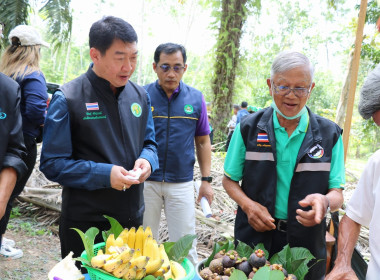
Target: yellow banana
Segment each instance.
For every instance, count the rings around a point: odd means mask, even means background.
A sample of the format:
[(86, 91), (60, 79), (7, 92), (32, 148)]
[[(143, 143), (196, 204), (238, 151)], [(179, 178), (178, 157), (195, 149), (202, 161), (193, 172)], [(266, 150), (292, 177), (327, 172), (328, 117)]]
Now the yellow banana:
[(115, 277), (120, 278), (124, 276), (128, 271), (131, 263), (129, 262), (125, 262), (127, 263), (124, 263), (118, 266), (112, 273)]
[(157, 277), (162, 276), (163, 277), (166, 272), (161, 268), (160, 267), (157, 271), (152, 274), (153, 276), (157, 278)]
[(123, 240), (123, 244), (125, 245), (128, 244), (128, 234), (129, 232), (127, 228), (126, 228), (119, 234), (118, 238), (119, 237)]
[(148, 236), (152, 236), (153, 238), (153, 234), (151, 229), (148, 225), (145, 229), (144, 233), (143, 246), (144, 248), (145, 244), (146, 240), (147, 240)]
[(139, 280), (145, 277), (146, 273), (146, 268), (141, 268), (143, 269), (139, 269), (136, 271), (136, 275), (135, 279), (138, 280)]
[(158, 248), (159, 248), (159, 255), (160, 259), (164, 259), (164, 262), (161, 268), (165, 270), (165, 273), (169, 271), (170, 269), (170, 262), (168, 256), (166, 252), (163, 244), (160, 244)]
[(125, 244), (124, 243), (123, 239), (119, 236), (115, 239), (115, 246), (120, 247), (121, 247)]
[(140, 249), (137, 249), (136, 251), (135, 249), (134, 256), (132, 257), (136, 258), (142, 256), (143, 256), (143, 255)]
[(152, 254), (153, 254), (152, 258), (155, 259), (160, 259), (160, 254), (157, 242), (155, 239), (152, 239)]
[(111, 259), (112, 257), (112, 255), (108, 255), (102, 254), (104, 255), (100, 255), (94, 256), (91, 260), (91, 266), (95, 268), (99, 268), (103, 267), (107, 260)]
[(130, 267), (126, 274), (124, 274), (123, 279), (128, 280), (132, 280), (136, 278), (136, 275), (137, 267), (133, 266), (135, 267)]
[(135, 248), (135, 243), (136, 231), (135, 227), (134, 227), (130, 228), (130, 229), (128, 233), (128, 246), (133, 249)]
[(152, 274), (158, 270), (159, 270), (164, 261), (163, 259), (150, 259), (148, 262), (148, 263), (145, 268), (146, 268), (146, 274)]
[(143, 251), (143, 246), (144, 234), (144, 230), (143, 226), (139, 226), (139, 227), (136, 232), (135, 243), (135, 249), (140, 249), (140, 251)]
[(170, 268), (169, 271), (164, 274), (163, 276), (165, 280), (167, 280), (171, 278), (173, 278), (172, 273)]
[(138, 270), (144, 268), (147, 264), (150, 258), (146, 256), (141, 256), (137, 257), (133, 257), (131, 260), (131, 267), (136, 266)]
[(110, 234), (107, 239), (106, 242), (106, 248), (105, 253), (108, 254), (109, 254), (109, 249), (111, 246), (115, 246), (115, 241), (114, 234)]
[(97, 256), (105, 254), (104, 253), (102, 249), (101, 249), (99, 249), (97, 253)]
[(106, 262), (103, 267), (104, 271), (105, 269), (106, 271), (111, 273), (123, 263), (121, 259), (111, 259), (107, 261)]
[(174, 278), (175, 279), (181, 279), (185, 277), (187, 273), (186, 274), (186, 270), (177, 262), (172, 260), (170, 260), (170, 266), (172, 274), (172, 275)]
[(119, 254), (117, 258), (121, 259), (123, 263), (125, 263), (129, 262), (132, 258), (134, 254), (134, 250), (129, 248), (126, 249)]
[(143, 255), (147, 256), (151, 258), (152, 258), (153, 254), (153, 250), (152, 246), (153, 244), (152, 242), (153, 238), (152, 236), (148, 236), (146, 240), (145, 241), (143, 251)]

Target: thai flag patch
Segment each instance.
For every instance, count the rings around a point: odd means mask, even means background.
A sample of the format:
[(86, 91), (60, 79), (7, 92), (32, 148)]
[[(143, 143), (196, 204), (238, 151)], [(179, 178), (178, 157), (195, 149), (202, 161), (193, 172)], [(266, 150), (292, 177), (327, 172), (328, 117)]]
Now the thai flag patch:
[(258, 133), (257, 142), (264, 143), (269, 143), (268, 137), (267, 133)]
[(87, 111), (94, 110), (99, 110), (99, 107), (98, 102), (94, 102), (96, 103), (85, 103)]

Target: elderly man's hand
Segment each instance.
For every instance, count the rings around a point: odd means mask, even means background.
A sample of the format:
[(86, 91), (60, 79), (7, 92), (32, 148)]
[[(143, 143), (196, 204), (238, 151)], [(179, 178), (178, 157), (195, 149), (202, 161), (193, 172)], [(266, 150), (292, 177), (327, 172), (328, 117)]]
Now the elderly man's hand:
[(271, 216), (266, 207), (254, 201), (251, 202), (249, 206), (242, 210), (246, 213), (248, 217), (248, 221), (251, 226), (258, 232), (262, 232), (267, 231), (274, 230), (276, 227), (274, 223), (275, 219)]
[(325, 280), (358, 280), (358, 278), (355, 273), (351, 267), (343, 266), (336, 265), (332, 271), (326, 276)]
[(310, 206), (312, 209), (308, 211), (304, 211), (300, 209), (295, 210), (297, 214), (296, 218), (298, 222), (307, 227), (311, 227), (321, 223), (322, 219), (325, 217), (327, 209), (329, 203), (327, 197), (324, 195), (315, 193), (317, 194), (311, 194), (305, 197), (303, 200), (299, 201), (299, 205), (302, 207), (306, 207)]

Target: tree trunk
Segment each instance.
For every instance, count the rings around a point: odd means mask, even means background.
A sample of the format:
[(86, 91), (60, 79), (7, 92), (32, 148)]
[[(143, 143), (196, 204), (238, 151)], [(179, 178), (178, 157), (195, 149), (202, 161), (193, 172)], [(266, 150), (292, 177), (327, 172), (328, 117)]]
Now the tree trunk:
[(232, 108), (232, 99), (234, 91), (236, 68), (239, 60), (240, 52), (239, 54), (240, 41), (242, 33), (242, 27), (247, 17), (247, 10), (245, 6), (248, 0), (222, 0), (222, 11), (219, 32), (216, 49), (216, 56), (214, 68), (215, 70), (215, 75), (212, 88), (214, 96), (213, 99), (213, 126), (218, 136), (224, 130), (225, 122), (229, 119)]
[(348, 70), (344, 85), (342, 89), (340, 99), (337, 108), (336, 118), (335, 121), (339, 126), (343, 128), (344, 124), (346, 110), (347, 108), (348, 96), (349, 90), (350, 78), (352, 74), (353, 53), (353, 51), (351, 51), (349, 55), (348, 68)]

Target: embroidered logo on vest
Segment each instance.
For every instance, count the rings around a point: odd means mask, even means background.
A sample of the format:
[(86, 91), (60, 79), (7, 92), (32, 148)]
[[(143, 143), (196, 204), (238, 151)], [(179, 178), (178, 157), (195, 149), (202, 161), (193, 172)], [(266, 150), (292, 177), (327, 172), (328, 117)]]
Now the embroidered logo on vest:
[(186, 114), (190, 114), (193, 113), (194, 110), (192, 105), (188, 104), (184, 106), (184, 111)]
[(137, 103), (133, 103), (131, 106), (131, 111), (135, 117), (140, 117), (142, 113), (142, 109), (140, 105)]
[(317, 159), (321, 158), (324, 154), (324, 150), (322, 146), (318, 144), (317, 144), (311, 148), (308, 154), (309, 157), (313, 159)]
[(2, 112), (2, 110), (0, 107), (0, 119), (5, 119), (7, 115), (6, 113)]

